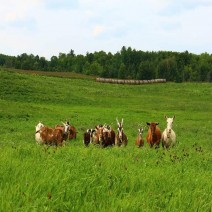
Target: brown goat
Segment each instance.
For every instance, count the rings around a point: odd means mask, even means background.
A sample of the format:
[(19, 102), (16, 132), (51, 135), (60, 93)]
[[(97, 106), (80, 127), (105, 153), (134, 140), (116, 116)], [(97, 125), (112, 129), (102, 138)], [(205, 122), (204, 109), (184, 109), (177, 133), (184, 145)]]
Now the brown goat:
[(159, 147), (161, 139), (161, 132), (159, 128), (159, 127), (156, 126), (160, 124), (155, 122), (149, 123), (147, 121), (147, 126), (149, 127), (147, 137), (146, 136), (147, 143), (151, 146), (149, 147), (153, 147), (155, 145), (157, 147)]
[(143, 128), (139, 128), (138, 131), (138, 135), (135, 143), (137, 147), (143, 147), (144, 145), (143, 132)]

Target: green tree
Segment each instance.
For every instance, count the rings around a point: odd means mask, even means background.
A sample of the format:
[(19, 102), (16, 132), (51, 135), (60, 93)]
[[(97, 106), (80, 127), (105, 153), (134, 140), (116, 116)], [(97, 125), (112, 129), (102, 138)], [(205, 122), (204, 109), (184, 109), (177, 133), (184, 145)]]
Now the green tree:
[(90, 66), (90, 73), (91, 75), (100, 76), (103, 70), (102, 66), (96, 61), (94, 61)]
[(136, 76), (140, 78), (138, 79), (147, 80), (154, 79), (155, 77), (155, 69), (152, 64), (148, 61), (144, 61), (140, 63), (139, 70), (139, 74)]
[(118, 77), (120, 79), (125, 79), (126, 69), (126, 67), (124, 63), (121, 63), (120, 68), (119, 66)]

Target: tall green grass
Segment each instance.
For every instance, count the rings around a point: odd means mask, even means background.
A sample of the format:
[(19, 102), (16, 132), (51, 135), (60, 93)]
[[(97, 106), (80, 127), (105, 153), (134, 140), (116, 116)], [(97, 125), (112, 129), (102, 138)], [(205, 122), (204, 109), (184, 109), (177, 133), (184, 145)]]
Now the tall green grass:
[[(194, 83), (184, 83), (180, 84), (172, 83), (144, 85), (115, 85), (98, 83), (90, 79), (74, 79), (32, 75), (9, 72), (1, 70), (0, 75), (0, 164), (0, 211), (211, 211), (212, 207), (211, 181), (212, 173), (211, 141), (212, 133), (211, 129), (212, 111), (212, 84)], [(157, 121), (162, 131), (166, 126), (164, 115), (172, 116), (177, 115), (173, 126), (177, 136), (177, 146), (169, 151), (150, 149), (147, 144), (141, 150), (135, 146), (138, 124), (144, 124), (148, 121)], [(87, 148), (82, 145), (83, 133), (86, 129), (101, 123), (109, 123), (116, 130), (116, 117), (124, 119), (124, 130), (129, 138), (129, 145), (125, 148), (109, 148), (103, 149), (92, 146)], [(35, 126), (40, 119), (45, 125), (53, 126), (69, 118), (71, 123), (77, 128), (78, 133), (76, 141), (67, 142), (65, 146), (61, 148), (38, 146), (34, 140)], [(148, 134), (145, 128), (144, 137)]]

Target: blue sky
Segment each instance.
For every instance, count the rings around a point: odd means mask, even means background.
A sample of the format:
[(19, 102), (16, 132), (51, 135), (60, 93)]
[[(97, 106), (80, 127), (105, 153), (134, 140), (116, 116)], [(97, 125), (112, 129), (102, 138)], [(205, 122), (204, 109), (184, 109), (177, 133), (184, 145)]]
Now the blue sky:
[(136, 50), (151, 51), (175, 51), (182, 52), (187, 50), (192, 53), (199, 54), (206, 52), (212, 55), (212, 0), (111, 0), (11, 0), (0, 0), (0, 53), (15, 56), (24, 53), (43, 56), (49, 59), (54, 55), (58, 56), (60, 52), (67, 53), (72, 49), (78, 54), (86, 54), (86, 52), (102, 51), (115, 53), (120, 50), (123, 46), (135, 48)]

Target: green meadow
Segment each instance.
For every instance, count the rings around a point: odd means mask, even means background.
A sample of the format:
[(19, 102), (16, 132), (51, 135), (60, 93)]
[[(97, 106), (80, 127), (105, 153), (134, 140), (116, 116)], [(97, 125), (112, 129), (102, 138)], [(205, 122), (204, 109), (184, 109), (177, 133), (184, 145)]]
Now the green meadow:
[[(0, 207), (0, 211), (94, 211), (202, 211), (212, 211), (212, 205), (212, 105), (212, 83), (166, 83), (138, 85), (123, 85), (98, 83), (91, 78), (77, 76), (70, 78), (11, 72), (0, 68)], [(146, 126), (146, 122), (157, 121), (162, 132), (166, 126), (164, 115), (171, 117), (176, 115), (173, 128), (177, 136), (177, 146), (169, 150), (163, 150), (161, 146), (158, 150), (152, 149), (145, 143), (144, 148), (136, 148), (135, 143), (139, 125)], [(94, 146), (85, 147), (82, 142), (85, 130), (100, 124), (109, 124), (116, 130), (116, 117), (124, 119), (124, 131), (130, 140), (126, 148), (101, 148)], [(35, 127), (39, 121), (48, 126), (52, 127), (68, 119), (77, 129), (77, 139), (66, 142), (64, 146), (59, 148), (42, 146), (35, 144)], [(147, 127), (144, 131), (144, 139), (147, 134)]]

